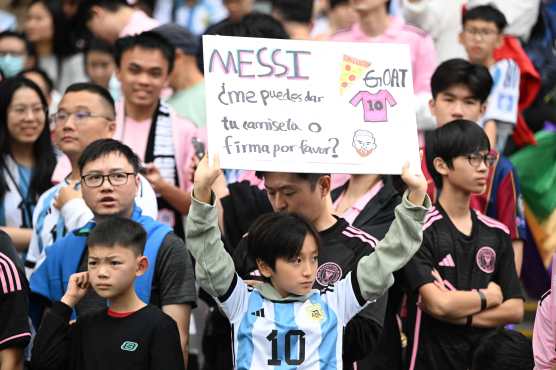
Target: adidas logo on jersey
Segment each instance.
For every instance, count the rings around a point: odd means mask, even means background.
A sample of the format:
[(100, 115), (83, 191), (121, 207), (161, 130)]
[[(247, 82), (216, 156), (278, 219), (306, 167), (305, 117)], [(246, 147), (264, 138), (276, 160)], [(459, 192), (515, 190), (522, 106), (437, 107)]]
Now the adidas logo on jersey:
[(264, 308), (261, 309), (253, 312), (251, 312), (251, 315), (258, 317), (260, 317), (264, 318), (265, 316), (264, 312)]
[(442, 261), (439, 262), (438, 265), (444, 267), (455, 267), (455, 263), (451, 255), (452, 254), (447, 254)]

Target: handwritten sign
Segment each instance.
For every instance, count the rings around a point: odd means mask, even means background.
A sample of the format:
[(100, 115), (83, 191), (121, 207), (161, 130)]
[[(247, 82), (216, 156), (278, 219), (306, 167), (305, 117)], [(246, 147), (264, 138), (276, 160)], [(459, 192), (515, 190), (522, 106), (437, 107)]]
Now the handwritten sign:
[(285, 172), (399, 174), (405, 161), (409, 161), (412, 167), (419, 168), (417, 129), (416, 125), (410, 55), (407, 45), (280, 40), (215, 36), (203, 36), (209, 154), (219, 153), (222, 168), (227, 168)]

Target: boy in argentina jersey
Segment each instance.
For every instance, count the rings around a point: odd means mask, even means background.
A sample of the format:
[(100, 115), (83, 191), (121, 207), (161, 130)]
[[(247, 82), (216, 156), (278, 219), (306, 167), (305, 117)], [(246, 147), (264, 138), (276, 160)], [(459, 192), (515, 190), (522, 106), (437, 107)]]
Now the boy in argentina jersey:
[(217, 221), (217, 212), (211, 187), (220, 172), (217, 163), (210, 168), (206, 157), (201, 162), (195, 175), (193, 201), (187, 221), (186, 232), (187, 244), (197, 262), (196, 271), (199, 285), (216, 298), (232, 325), (233, 334), (234, 368), (239, 369), (283, 368), (312, 369), (342, 369), (342, 337), (345, 324), (370, 301), (382, 295), (393, 282), (392, 272), (403, 266), (415, 252), (421, 242), (421, 227), (426, 208), (418, 205), (431, 203), (426, 194), (426, 182), (422, 175), (411, 175), (408, 168), (404, 168), (402, 176), (410, 191), (404, 195), (402, 204), (396, 208), (396, 217), (388, 233), (371, 255), (363, 257), (354, 270), (336, 284), (321, 292), (312, 289), (315, 280), (318, 263), (319, 236), (313, 225), (297, 214), (273, 213), (262, 216), (251, 228), (248, 235), (249, 253), (257, 262), (258, 269), (267, 281), (254, 289), (250, 288), (237, 276), (232, 259), (223, 247)]
[(488, 138), (482, 129), (474, 122), (463, 120), (455, 120), (431, 132), (427, 150), (427, 165), (436, 185), (440, 190), (438, 201), (427, 215), (423, 229), (423, 243), (420, 249), (403, 270), (410, 292), (407, 306), (409, 311), (405, 332), (408, 336), (409, 368), (419, 370), (465, 370), (470, 368), (474, 351), (483, 337), (500, 326), (521, 321), (523, 316), (523, 303), (521, 289), (515, 267), (513, 251), (507, 227), (501, 223), (483, 215), (470, 207), (471, 194), (484, 191), (487, 183), (488, 167), (494, 164), (497, 158), (490, 150)]

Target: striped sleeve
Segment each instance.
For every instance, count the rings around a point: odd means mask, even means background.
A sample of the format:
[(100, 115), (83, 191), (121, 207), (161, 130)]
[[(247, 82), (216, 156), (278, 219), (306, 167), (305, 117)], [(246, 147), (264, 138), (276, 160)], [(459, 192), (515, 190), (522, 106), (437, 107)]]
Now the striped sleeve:
[(0, 318), (10, 318), (10, 320), (0, 320), (0, 350), (11, 347), (25, 347), (28, 343), (31, 336), (28, 320), (28, 285), (14, 249), (9, 238), (4, 234), (0, 234)]

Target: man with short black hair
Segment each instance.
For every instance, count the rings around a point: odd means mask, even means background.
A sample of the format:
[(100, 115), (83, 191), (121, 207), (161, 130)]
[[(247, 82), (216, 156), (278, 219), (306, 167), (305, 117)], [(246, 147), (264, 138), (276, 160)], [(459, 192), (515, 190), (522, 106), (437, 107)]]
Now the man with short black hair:
[(498, 327), (519, 323), (523, 318), (523, 297), (515, 265), (509, 230), (502, 224), (471, 208), (471, 194), (485, 192), (487, 183), (488, 168), (496, 162), (497, 156), (490, 152), (490, 143), (484, 131), (475, 122), (459, 119), (448, 123), (431, 132), (428, 137), (426, 161), (436, 186), (441, 190), (439, 197), (425, 218), (423, 229), (423, 242), (418, 252), (402, 270), (408, 290), (406, 319), (403, 324), (408, 338), (408, 361), (411, 370), (439, 370), (444, 369), (465, 370), (470, 369), (473, 353), (480, 340)]
[(130, 146), (146, 164), (146, 177), (150, 182), (158, 196), (159, 215), (158, 220), (171, 226), (180, 237), (184, 237), (182, 218), (187, 213), (190, 202), (190, 191), (192, 185), (190, 180), (191, 162), (194, 151), (192, 141), (196, 137), (203, 141), (205, 137), (204, 131), (198, 131), (192, 122), (178, 116), (173, 109), (160, 99), (161, 93), (169, 79), (174, 66), (175, 56), (175, 49), (165, 38), (156, 32), (149, 31), (140, 34), (119, 39), (116, 43), (115, 57), (117, 68), (116, 74), (121, 83), (123, 98), (116, 105), (116, 127), (115, 138)]

